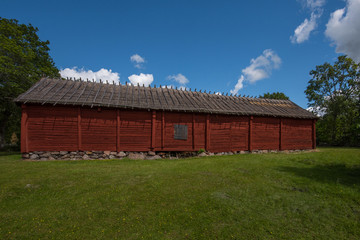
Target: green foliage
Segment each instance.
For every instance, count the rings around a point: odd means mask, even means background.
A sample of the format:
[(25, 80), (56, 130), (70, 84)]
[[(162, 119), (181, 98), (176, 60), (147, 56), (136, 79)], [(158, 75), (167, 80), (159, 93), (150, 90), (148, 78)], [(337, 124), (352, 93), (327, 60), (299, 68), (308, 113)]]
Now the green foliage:
[(289, 97), (284, 94), (285, 93), (279, 92), (272, 92), (274, 93), (267, 92), (269, 93), (264, 93), (264, 94), (259, 96), (259, 98), (275, 99), (284, 100), (289, 100)]
[(360, 207), (360, 149), (326, 148), (318, 152), (290, 154), (252, 154), (168, 160), (143, 161), (129, 160), (49, 161), (34, 162), (28, 161), (19, 161), (20, 156), (9, 153), (0, 153), (0, 239), (209, 239), (360, 239), (360, 223), (359, 219)]
[(205, 152), (205, 150), (201, 148), (200, 150), (199, 148), (198, 154)]
[(31, 25), (19, 24), (17, 20), (13, 19), (0, 18), (0, 148), (4, 143), (4, 137), (8, 143), (14, 131), (20, 137), (20, 109), (13, 104), (13, 99), (24, 92), (44, 75), (54, 77), (59, 77), (59, 71), (55, 66), (53, 61), (49, 54), (49, 41), (41, 41), (37, 35), (38, 29)]
[(341, 145), (360, 146), (360, 119), (359, 115), (360, 107), (360, 64), (356, 64), (352, 59), (345, 56), (339, 56), (337, 61), (332, 65), (326, 62), (322, 65), (316, 66), (316, 69), (311, 71), (312, 78), (308, 83), (307, 89), (305, 91), (307, 97), (309, 101), (309, 105), (316, 113), (325, 112), (317, 124), (317, 137), (320, 144), (335, 145)]

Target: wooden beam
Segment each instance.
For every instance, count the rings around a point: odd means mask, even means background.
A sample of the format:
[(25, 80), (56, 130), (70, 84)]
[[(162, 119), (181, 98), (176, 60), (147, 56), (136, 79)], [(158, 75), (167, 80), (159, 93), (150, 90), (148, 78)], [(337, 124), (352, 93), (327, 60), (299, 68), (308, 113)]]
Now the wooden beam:
[(210, 129), (209, 114), (206, 115), (205, 131), (206, 132), (205, 137), (205, 150), (208, 151), (209, 151), (210, 145)]
[(316, 149), (316, 121), (314, 118), (312, 125), (312, 148), (315, 149)]
[(29, 152), (28, 145), (28, 115), (26, 105), (23, 104), (22, 107), (21, 128), (21, 152), (24, 153), (25, 153)]
[(192, 147), (193, 151), (196, 151), (195, 138), (195, 115), (193, 112), (192, 117)]
[(117, 152), (120, 152), (120, 122), (121, 124), (120, 119), (120, 111), (121, 110), (117, 109), (117, 117), (116, 132), (116, 146)]
[(283, 124), (283, 120), (281, 117), (279, 120), (279, 151), (282, 151), (282, 132)]
[(82, 151), (82, 138), (81, 123), (81, 109), (82, 108), (78, 107), (77, 120), (78, 120), (77, 124), (78, 132), (78, 150), (81, 151)]
[(251, 152), (252, 150), (252, 130), (253, 120), (253, 116), (250, 116), (249, 119), (249, 129), (248, 144), (248, 151)]
[(163, 150), (165, 146), (164, 147), (165, 137), (165, 113), (166, 112), (162, 111), (162, 115), (161, 118), (162, 116), (161, 125), (161, 149)]
[(155, 148), (155, 144), (156, 138), (155, 139), (156, 130), (156, 111), (154, 111), (156, 110), (152, 111), (152, 120), (151, 125), (152, 123), (151, 134), (151, 149), (153, 152)]

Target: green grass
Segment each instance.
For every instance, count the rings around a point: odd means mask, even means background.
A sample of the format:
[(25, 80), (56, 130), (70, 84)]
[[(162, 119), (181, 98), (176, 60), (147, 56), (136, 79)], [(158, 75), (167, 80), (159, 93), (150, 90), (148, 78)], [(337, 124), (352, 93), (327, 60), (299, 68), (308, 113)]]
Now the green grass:
[(330, 148), (321, 148), (319, 152), (292, 154), (261, 154), (149, 161), (124, 160), (60, 161), (36, 162), (22, 161), (19, 154), (0, 154), (0, 239), (360, 239), (360, 149)]

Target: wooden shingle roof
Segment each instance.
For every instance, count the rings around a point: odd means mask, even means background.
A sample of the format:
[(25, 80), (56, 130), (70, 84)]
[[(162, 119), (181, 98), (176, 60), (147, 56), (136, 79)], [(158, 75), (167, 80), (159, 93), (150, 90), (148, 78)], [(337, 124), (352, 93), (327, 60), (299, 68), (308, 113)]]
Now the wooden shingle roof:
[(129, 85), (119, 85), (103, 83), (75, 80), (53, 79), (43, 78), (35, 84), (26, 92), (17, 97), (14, 102), (26, 104), (29, 103), (58, 105), (71, 105), (97, 107), (123, 108), (190, 112), (195, 112), (217, 114), (246, 115), (300, 118), (313, 119), (317, 118), (315, 115), (303, 109), (289, 100), (281, 100), (241, 97), (235, 96), (228, 96), (183, 90), (179, 90), (161, 87), (157, 88)]

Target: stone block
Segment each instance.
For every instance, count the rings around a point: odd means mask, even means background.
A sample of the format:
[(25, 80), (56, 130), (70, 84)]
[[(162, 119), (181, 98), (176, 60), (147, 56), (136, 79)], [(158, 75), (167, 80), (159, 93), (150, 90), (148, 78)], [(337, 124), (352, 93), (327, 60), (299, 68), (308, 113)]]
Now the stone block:
[(35, 160), (35, 159), (39, 159), (39, 155), (35, 154), (30, 154), (30, 159)]
[(141, 160), (145, 159), (145, 155), (142, 153), (130, 153), (128, 156), (129, 159), (136, 160)]
[(123, 152), (123, 151), (120, 152), (115, 155), (118, 157), (125, 157), (126, 155), (127, 154)]
[(150, 156), (155, 156), (157, 154), (155, 152), (151, 151), (149, 151), (148, 154)]

